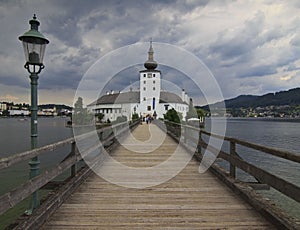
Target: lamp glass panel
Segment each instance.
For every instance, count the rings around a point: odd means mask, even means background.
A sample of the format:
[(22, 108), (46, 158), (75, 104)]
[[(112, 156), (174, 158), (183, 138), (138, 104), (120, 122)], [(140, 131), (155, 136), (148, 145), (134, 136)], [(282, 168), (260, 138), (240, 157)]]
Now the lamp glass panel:
[[(33, 64), (41, 64), (43, 63), (43, 59), (45, 52), (46, 44), (41, 44), (31, 43), (23, 41), (24, 55), (25, 53), (26, 62)], [(35, 58), (32, 58), (33, 57)]]

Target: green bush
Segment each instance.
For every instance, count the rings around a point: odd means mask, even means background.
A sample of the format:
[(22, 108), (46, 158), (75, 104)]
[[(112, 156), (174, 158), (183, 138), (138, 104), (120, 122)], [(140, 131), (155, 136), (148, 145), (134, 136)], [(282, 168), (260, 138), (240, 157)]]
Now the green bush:
[(132, 120), (135, 120), (139, 119), (139, 115), (137, 113), (133, 113), (135, 114), (132, 114)]
[(120, 123), (125, 122), (127, 121), (127, 117), (125, 116), (118, 116), (116, 120), (116, 123)]
[(169, 121), (177, 123), (181, 123), (182, 119), (182, 114), (177, 112), (176, 111), (173, 107), (172, 109), (168, 110), (166, 114), (164, 114), (164, 119), (168, 120)]

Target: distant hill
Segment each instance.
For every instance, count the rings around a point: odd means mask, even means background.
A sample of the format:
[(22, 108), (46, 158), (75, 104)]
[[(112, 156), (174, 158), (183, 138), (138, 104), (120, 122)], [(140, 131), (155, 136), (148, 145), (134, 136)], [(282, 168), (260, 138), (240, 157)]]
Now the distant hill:
[[(274, 93), (269, 93), (261, 96), (249, 95), (241, 95), (235, 98), (231, 99), (225, 100), (226, 107), (229, 108), (254, 108), (259, 107), (274, 106), (289, 105), (291, 106), (300, 105), (300, 88), (295, 88), (287, 91), (282, 91)], [(215, 108), (221, 106), (221, 102), (219, 102), (212, 105), (210, 106)], [(208, 109), (208, 105), (207, 105), (201, 108)]]

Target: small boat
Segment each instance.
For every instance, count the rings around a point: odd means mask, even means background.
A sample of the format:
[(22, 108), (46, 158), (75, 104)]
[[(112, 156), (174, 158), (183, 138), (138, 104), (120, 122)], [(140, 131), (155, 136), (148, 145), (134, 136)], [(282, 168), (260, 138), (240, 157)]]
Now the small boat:
[(27, 121), (27, 118), (21, 118), (19, 119), (17, 120), (19, 121)]

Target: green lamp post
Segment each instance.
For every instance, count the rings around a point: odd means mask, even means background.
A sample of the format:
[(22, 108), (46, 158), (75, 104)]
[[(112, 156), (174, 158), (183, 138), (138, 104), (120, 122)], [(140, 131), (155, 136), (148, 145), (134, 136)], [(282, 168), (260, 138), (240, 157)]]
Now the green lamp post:
[[(44, 67), (43, 63), (43, 59), (45, 51), (46, 46), (49, 42), (38, 30), (40, 23), (37, 19), (35, 13), (32, 20), (28, 21), (31, 27), (29, 31), (25, 32), (22, 36), (18, 37), (21, 42), (22, 40), (26, 61), (24, 68), (30, 73), (31, 87), (31, 149), (37, 148), (37, 144), (38, 132), (37, 128), (38, 122), (37, 123), (38, 99), (38, 94), (37, 90), (38, 82), (38, 75)], [(39, 165), (40, 163), (38, 157), (36, 156), (29, 161), (30, 169), (30, 178), (36, 177), (39, 173)], [(34, 209), (39, 206), (38, 192), (37, 191), (32, 194), (32, 198), (30, 204), (29, 210), (27, 210), (27, 214), (31, 214)]]

